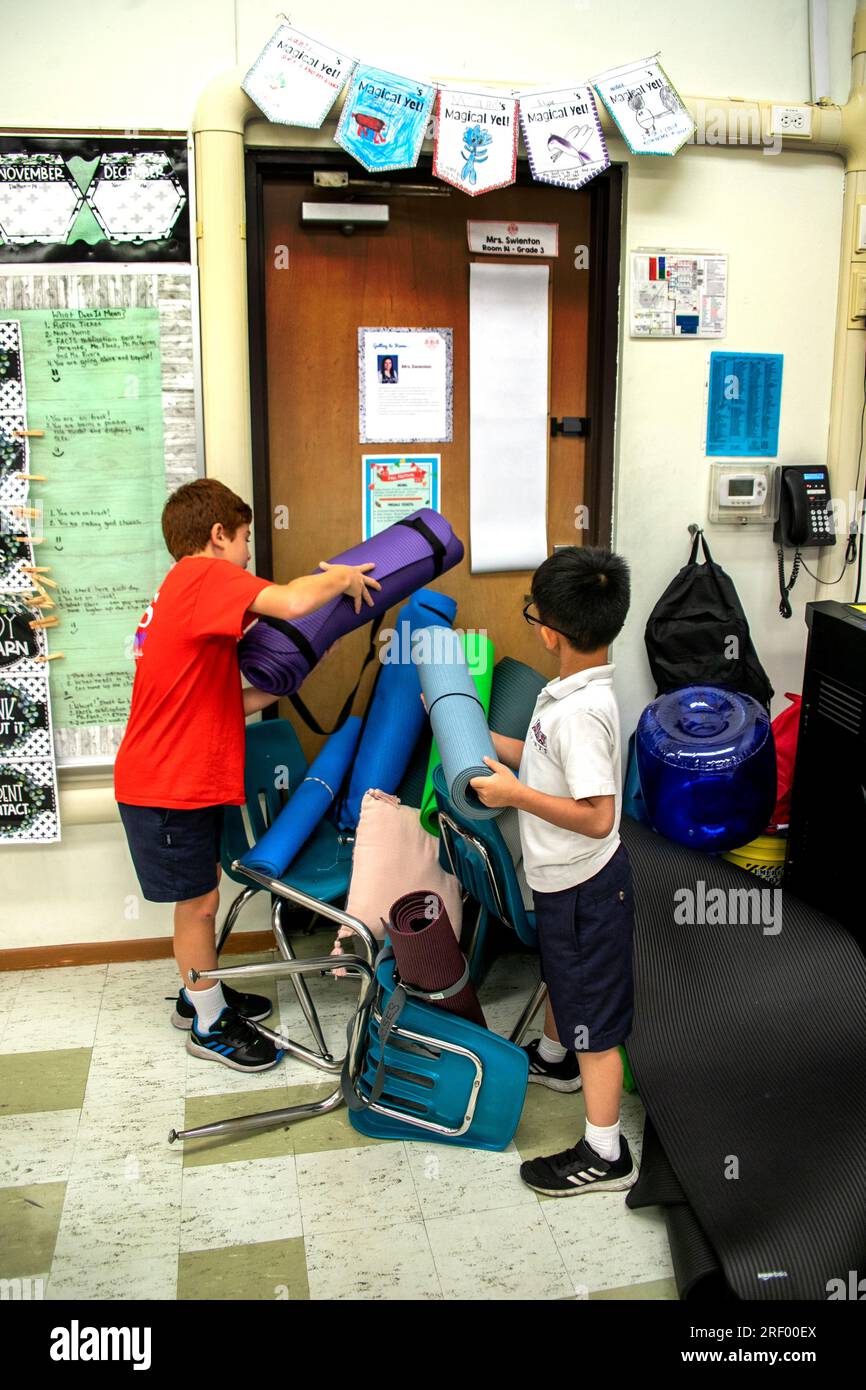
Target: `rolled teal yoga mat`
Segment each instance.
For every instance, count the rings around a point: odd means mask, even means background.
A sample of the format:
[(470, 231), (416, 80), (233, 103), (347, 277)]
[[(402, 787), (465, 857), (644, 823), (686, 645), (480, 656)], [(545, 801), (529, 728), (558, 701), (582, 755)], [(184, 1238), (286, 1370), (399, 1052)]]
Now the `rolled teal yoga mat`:
[(355, 754), (361, 729), (361, 719), (351, 715), (341, 729), (331, 734), (286, 805), (263, 836), (240, 860), (242, 865), (274, 878), (281, 877), (324, 817), (338, 792)]
[(419, 646), (418, 671), (435, 740), (421, 812), (421, 822), (430, 833), (437, 834), (435, 797), (432, 791), (432, 770), (436, 753), (442, 762), (451, 801), (472, 819), (490, 819), (500, 814), (502, 808), (485, 807), (469, 783), (474, 776), (492, 775), (483, 758), (496, 756), (488, 727), (487, 716), (493, 672), (493, 643), (483, 634), (472, 634), (462, 635), (442, 627), (424, 630), (431, 637)]

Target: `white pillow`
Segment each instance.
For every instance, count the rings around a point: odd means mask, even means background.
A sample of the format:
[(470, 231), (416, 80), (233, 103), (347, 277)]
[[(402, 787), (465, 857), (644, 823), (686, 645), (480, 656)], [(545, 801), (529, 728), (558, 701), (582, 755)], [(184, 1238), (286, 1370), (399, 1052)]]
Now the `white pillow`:
[[(388, 921), (392, 904), (406, 892), (426, 890), (440, 894), (458, 942), (462, 925), (462, 890), (456, 878), (442, 869), (438, 861), (439, 840), (421, 827), (417, 808), (403, 805), (396, 797), (373, 788), (364, 795), (355, 837), (352, 872), (345, 912), (361, 920), (379, 941), (384, 939), (383, 918)], [(353, 935), (349, 929), (340, 927), (332, 954), (342, 954), (342, 942)]]

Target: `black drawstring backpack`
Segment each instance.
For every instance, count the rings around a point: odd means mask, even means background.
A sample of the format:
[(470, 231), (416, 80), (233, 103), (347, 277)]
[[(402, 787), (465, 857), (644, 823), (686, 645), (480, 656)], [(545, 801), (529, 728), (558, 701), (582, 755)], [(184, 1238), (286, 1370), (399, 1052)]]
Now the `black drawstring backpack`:
[[(651, 670), (657, 686), (657, 695), (694, 684), (720, 687), (751, 695), (768, 710), (774, 691), (756, 653), (742, 606), (730, 576), (713, 560), (702, 531), (696, 530), (688, 563), (675, 576), (654, 607), (645, 629), (645, 641)], [(696, 563), (699, 541), (703, 548), (704, 564)]]

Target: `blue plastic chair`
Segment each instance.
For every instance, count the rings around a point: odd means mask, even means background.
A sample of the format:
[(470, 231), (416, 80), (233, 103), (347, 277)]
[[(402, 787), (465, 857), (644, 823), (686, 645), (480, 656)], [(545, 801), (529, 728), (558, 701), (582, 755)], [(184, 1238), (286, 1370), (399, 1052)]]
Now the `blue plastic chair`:
[[(283, 808), (282, 790), (289, 794), (302, 782), (308, 766), (293, 726), (287, 719), (274, 719), (248, 725), (246, 732), (245, 807), (225, 807), (220, 859), (225, 873), (243, 888), (231, 904), (218, 938), (217, 953), (221, 953), (243, 907), (263, 888), (233, 866), (263, 834)], [(340, 834), (330, 820), (323, 820), (278, 883), (293, 894), (302, 894), (320, 904), (344, 903), (351, 874), (353, 836)], [(305, 1016), (323, 1057), (329, 1055), (318, 1017), (302, 976), (292, 975), (292, 983)], [(285, 961), (296, 959), (283, 922), (284, 899), (272, 893), (271, 923), (277, 948)], [(312, 902), (310, 925), (317, 919), (316, 905)]]
[[(502, 1150), (510, 1143), (521, 1117), (528, 1079), (528, 1055), (519, 1047), (480, 1025), (409, 997), (382, 1047), (379, 1031), (395, 987), (393, 958), (382, 959), (376, 969), (376, 999), (365, 1021), (366, 1036), (360, 1071), (351, 1077), (354, 1096), (348, 1092), (350, 1122), (356, 1130), (378, 1139), (432, 1141), (477, 1149)], [(374, 1100), (376, 1075), (380, 1072), (381, 1092)]]
[(525, 908), (510, 852), (495, 819), (485, 821), (471, 820), (463, 815), (450, 800), (444, 772), (440, 764), (434, 770), (432, 779), (437, 805), (440, 830), (440, 865), (455, 875), (464, 889), (479, 905), (479, 913), (468, 954), (471, 978), (476, 985), (480, 984), (485, 962), (485, 948), (490, 920), (497, 919), (513, 930), (522, 944), (537, 952), (537, 936), (534, 913)]
[[(224, 872), (244, 889), (231, 905), (219, 937), (218, 951), (222, 950), (242, 908), (261, 888), (251, 884), (248, 876), (232, 867), (261, 837), (283, 808), (282, 789), (288, 796), (302, 781), (308, 766), (293, 726), (287, 719), (275, 719), (249, 725), (246, 730), (245, 807), (225, 807), (220, 861)], [(345, 897), (351, 872), (352, 837), (340, 834), (331, 822), (324, 819), (293, 862), (281, 881), (323, 902), (332, 903)]]

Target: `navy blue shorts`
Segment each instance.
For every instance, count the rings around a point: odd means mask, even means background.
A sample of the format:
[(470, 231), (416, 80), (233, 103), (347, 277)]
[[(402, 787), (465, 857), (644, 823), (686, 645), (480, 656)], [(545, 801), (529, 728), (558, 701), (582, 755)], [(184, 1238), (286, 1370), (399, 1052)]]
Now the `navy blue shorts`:
[(188, 809), (149, 807), (118, 803), (119, 812), (125, 830), (134, 867), (145, 899), (155, 902), (179, 902), (206, 895), (217, 886), (217, 864), (219, 860), (223, 815), (223, 806)]
[(533, 892), (542, 976), (547, 986), (560, 1043), (571, 1051), (602, 1052), (623, 1043), (631, 1031), (633, 1019), (633, 894), (630, 864), (625, 846), (621, 844), (609, 862), (593, 877), (577, 886), (554, 892)]

